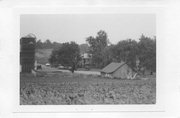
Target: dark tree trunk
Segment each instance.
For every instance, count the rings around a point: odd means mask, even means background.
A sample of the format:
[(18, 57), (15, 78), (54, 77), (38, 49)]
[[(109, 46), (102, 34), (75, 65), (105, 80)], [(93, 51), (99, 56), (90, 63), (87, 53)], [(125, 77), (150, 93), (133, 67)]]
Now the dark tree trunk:
[(71, 72), (74, 73), (75, 68), (75, 64), (74, 63), (71, 69)]

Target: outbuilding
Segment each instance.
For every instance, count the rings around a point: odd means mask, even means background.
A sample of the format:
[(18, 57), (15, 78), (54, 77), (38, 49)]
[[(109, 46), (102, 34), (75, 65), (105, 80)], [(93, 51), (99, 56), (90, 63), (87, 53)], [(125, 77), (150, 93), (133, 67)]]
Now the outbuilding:
[(133, 79), (136, 75), (130, 67), (124, 62), (118, 63), (113, 62), (111, 63), (105, 67), (101, 70), (101, 75), (104, 77), (114, 78), (129, 79)]

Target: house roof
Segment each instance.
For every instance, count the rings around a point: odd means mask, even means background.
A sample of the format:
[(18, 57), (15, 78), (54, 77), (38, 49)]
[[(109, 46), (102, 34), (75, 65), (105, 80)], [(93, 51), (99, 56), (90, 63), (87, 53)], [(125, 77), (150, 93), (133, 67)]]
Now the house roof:
[(125, 63), (126, 62), (117, 63), (113, 62), (111, 63), (101, 70), (101, 72), (107, 73), (111, 73), (115, 71), (119, 68), (123, 66)]

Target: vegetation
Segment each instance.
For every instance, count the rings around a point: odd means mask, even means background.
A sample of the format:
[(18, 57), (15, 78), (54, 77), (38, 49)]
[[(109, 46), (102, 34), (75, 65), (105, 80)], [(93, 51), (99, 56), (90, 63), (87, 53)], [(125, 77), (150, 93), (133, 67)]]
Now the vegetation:
[(49, 60), (48, 60), (51, 54), (53, 49), (36, 49), (35, 56), (36, 61), (37, 59), (37, 63), (41, 64), (45, 64), (49, 62)]
[(145, 35), (142, 35), (138, 44), (138, 48), (139, 54), (138, 54), (140, 61), (140, 66), (144, 67), (154, 72), (156, 71), (156, 37), (154, 37), (154, 39), (149, 38), (144, 36)]
[(103, 58), (104, 60), (103, 56), (103, 52), (104, 50), (108, 45), (109, 41), (107, 40), (109, 40), (106, 32), (102, 30), (100, 30), (97, 34), (97, 36), (96, 37), (90, 36), (89, 36), (86, 40), (90, 46), (89, 53), (93, 54), (92, 55), (92, 61), (93, 65), (97, 68), (102, 68), (104, 66), (103, 63)]
[(80, 52), (81, 54), (88, 53), (89, 49), (89, 48), (88, 44), (80, 44), (79, 46)]
[(138, 43), (134, 40), (129, 39), (127, 40), (123, 40), (119, 42), (113, 47), (113, 51), (112, 51), (114, 60), (116, 60), (118, 62), (123, 61), (127, 63), (131, 68), (135, 70), (134, 68), (136, 68), (136, 61), (138, 54), (138, 45), (137, 45)]
[(136, 80), (126, 80), (108, 79), (96, 76), (90, 75), (86, 75), (66, 73), (57, 73), (51, 74), (45, 73), (43, 77), (36, 77), (29, 75), (21, 75), (21, 80), (20, 85), (21, 83), (20, 94), (20, 105), (55, 105), (82, 104), (156, 104), (156, 81), (153, 76), (151, 79), (145, 80), (138, 79)]
[(80, 52), (78, 44), (74, 43), (76, 42), (72, 42), (70, 43), (63, 43), (61, 47), (59, 49), (53, 50), (51, 55), (49, 61), (51, 64), (60, 64), (64, 66), (69, 67), (70, 65), (71, 69), (72, 73), (73, 73), (77, 66), (80, 60)]
[(42, 42), (40, 38), (36, 43), (36, 49), (56, 49), (60, 47), (61, 45), (61, 43), (53, 42), (51, 42), (48, 38), (46, 41)]
[[(37, 71), (36, 76), (21, 74), (20, 79), (20, 105), (40, 105), (75, 104), (156, 104), (156, 80), (154, 75), (145, 76), (139, 75), (133, 80), (127, 80), (109, 79), (94, 75), (85, 75), (74, 73), (75, 74), (68, 73), (62, 72), (54, 68), (45, 69), (46, 65), (44, 69), (45, 70)], [(152, 38), (142, 35), (138, 41), (130, 39), (122, 40), (115, 44), (110, 43), (106, 31), (100, 30), (96, 37), (90, 36), (86, 39), (88, 44), (83, 44), (79, 45), (74, 42), (60, 43), (53, 42), (53, 43), (47, 40), (43, 43), (39, 40), (37, 41), (36, 48), (36, 59), (39, 63), (44, 64), (48, 61), (53, 65), (60, 65), (67, 67), (71, 67), (71, 71), (73, 73), (77, 66), (80, 60), (80, 54), (89, 52), (88, 53), (92, 54), (92, 65), (96, 68), (101, 68), (112, 62), (119, 62), (123, 61), (127, 63), (133, 70), (139, 72), (141, 68), (145, 68), (151, 71), (156, 72), (156, 37)], [(54, 69), (53, 72), (49, 70)]]
[(51, 55), (49, 60), (51, 64), (59, 65), (57, 64), (59, 64), (67, 66), (71, 66), (72, 68), (76, 68), (78, 63), (80, 59), (79, 55), (85, 53), (89, 52), (88, 53), (92, 54), (92, 56), (91, 67), (98, 68), (102, 68), (104, 67), (113, 61), (115, 62), (119, 62), (123, 61), (127, 63), (134, 71), (138, 72), (146, 69), (152, 72), (156, 72), (156, 37), (153, 38), (147, 37), (143, 35), (140, 37), (138, 41), (130, 39), (122, 40), (120, 41), (116, 44), (111, 44), (108, 38), (108, 36), (106, 32), (102, 30), (100, 30), (95, 37), (91, 36), (90, 36), (86, 38), (87, 44), (83, 44), (79, 45), (71, 42), (72, 43), (66, 43), (62, 44), (54, 42), (52, 43), (48, 40), (46, 40), (43, 44), (40, 39), (37, 43), (37, 47), (42, 49), (44, 45), (45, 48), (54, 48)]
[[(101, 30), (101, 31), (98, 32), (96, 37), (91, 37), (93, 36), (88, 37), (86, 40), (90, 46), (89, 53), (93, 54), (92, 55), (92, 64), (97, 68), (101, 68), (113, 61), (119, 62), (123, 61), (127, 63), (134, 71), (138, 71), (142, 68), (145, 68), (153, 72), (157, 71), (156, 70), (156, 38), (153, 39), (149, 37), (145, 37), (143, 34), (138, 41), (130, 39), (119, 41), (117, 44), (113, 45), (109, 43), (108, 37), (106, 32)], [(136, 63), (139, 61), (141, 63)]]

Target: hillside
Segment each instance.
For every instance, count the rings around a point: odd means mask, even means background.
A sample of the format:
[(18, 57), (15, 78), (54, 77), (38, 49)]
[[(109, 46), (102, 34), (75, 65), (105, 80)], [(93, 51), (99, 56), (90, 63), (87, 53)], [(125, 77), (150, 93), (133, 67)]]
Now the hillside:
[(48, 60), (50, 56), (53, 49), (37, 49), (35, 55), (35, 59), (36, 59), (38, 63), (43, 64), (49, 63), (48, 62)]
[[(49, 49), (44, 48), (40, 49), (36, 49), (35, 58), (36, 59), (38, 63), (43, 64), (49, 63), (48, 62), (48, 60), (50, 56), (53, 49)], [(87, 52), (89, 47), (88, 46), (87, 44), (83, 44), (79, 45), (81, 55), (82, 53), (86, 53)]]

